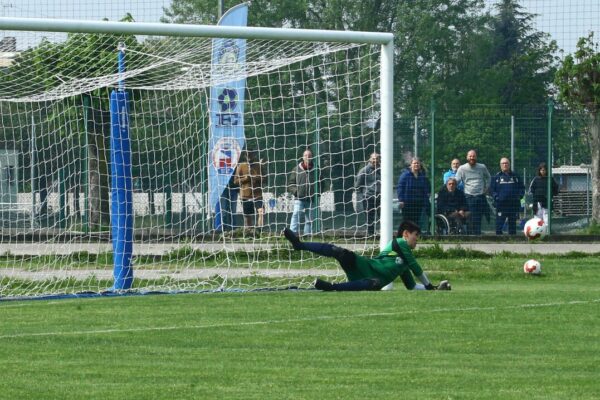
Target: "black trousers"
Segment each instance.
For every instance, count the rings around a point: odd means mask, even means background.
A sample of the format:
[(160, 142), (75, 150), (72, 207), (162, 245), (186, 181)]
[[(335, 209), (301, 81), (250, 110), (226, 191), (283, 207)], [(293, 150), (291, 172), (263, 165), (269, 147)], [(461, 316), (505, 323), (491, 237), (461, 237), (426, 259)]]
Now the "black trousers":
[(375, 229), (376, 223), (379, 215), (380, 203), (380, 194), (374, 196), (370, 196), (364, 199), (363, 202), (364, 208), (366, 212), (366, 216), (367, 232), (370, 234), (375, 234)]

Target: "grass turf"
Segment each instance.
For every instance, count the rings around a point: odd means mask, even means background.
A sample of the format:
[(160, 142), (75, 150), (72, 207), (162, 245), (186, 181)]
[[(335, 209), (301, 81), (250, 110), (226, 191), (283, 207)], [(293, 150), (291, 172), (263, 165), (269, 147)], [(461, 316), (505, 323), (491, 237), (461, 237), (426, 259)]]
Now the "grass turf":
[(543, 260), (543, 276), (526, 276), (520, 271), (524, 259), (505, 257), (421, 260), (436, 279), (451, 278), (453, 292), (409, 292), (398, 286), (389, 292), (331, 293), (312, 291), (200, 294), (10, 302), (0, 302), (0, 398), (15, 399), (147, 398), (158, 399), (240, 398), (249, 399), (311, 398), (544, 399), (594, 399), (598, 395), (597, 363), (600, 352), (600, 288), (597, 284), (598, 258), (589, 257), (549, 257)]

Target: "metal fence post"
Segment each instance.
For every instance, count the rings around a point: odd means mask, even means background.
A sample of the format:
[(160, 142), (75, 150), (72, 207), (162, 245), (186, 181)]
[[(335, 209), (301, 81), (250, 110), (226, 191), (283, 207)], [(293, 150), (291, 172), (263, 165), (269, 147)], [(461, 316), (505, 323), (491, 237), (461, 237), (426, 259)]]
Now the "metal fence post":
[(435, 232), (435, 192), (434, 188), (435, 176), (435, 111), (436, 113), (435, 104), (435, 100), (432, 99), (430, 108), (431, 118), (431, 137), (430, 141), (431, 145), (431, 154), (430, 177), (430, 232), (432, 236)]
[(548, 224), (547, 228), (548, 234), (551, 234), (552, 220), (552, 178), (552, 168), (553, 164), (552, 149), (552, 118), (554, 103), (551, 98), (550, 100), (549, 98), (547, 108), (547, 116), (548, 120), (547, 125), (547, 177), (547, 192), (548, 220)]

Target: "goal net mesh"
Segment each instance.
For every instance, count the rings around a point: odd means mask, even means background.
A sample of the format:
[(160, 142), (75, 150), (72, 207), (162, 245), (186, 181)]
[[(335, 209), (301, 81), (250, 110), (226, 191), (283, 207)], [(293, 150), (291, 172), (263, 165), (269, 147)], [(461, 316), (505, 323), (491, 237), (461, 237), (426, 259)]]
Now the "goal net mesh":
[[(1, 52), (0, 97), (0, 210), (2, 235), (0, 245), (0, 297), (101, 292), (112, 286), (113, 262), (110, 228), (110, 94), (123, 81), (129, 97), (129, 131), (131, 142), (133, 209), (133, 291), (198, 291), (306, 287), (318, 275), (340, 280), (343, 274), (334, 260), (315, 257), (307, 252), (294, 252), (280, 234), (290, 223), (295, 199), (290, 188), (290, 175), (307, 148), (314, 154), (316, 200), (311, 235), (304, 240), (329, 241), (369, 254), (377, 248), (376, 236), (367, 234), (364, 217), (353, 190), (355, 176), (379, 146), (379, 90), (380, 68), (379, 45), (253, 40), (245, 40), (245, 63), (221, 61), (221, 73), (216, 77), (211, 62), (213, 40), (209, 38), (156, 37), (80, 33), (33, 33), (28, 49)], [(211, 144), (211, 87), (245, 77), (242, 150), (252, 150), (262, 174), (262, 220), (245, 221), (241, 199), (236, 200), (231, 228), (220, 223), (221, 211), (211, 200), (210, 164), (217, 162)], [(124, 44), (126, 71), (118, 73), (117, 54), (120, 43)], [(223, 107), (236, 98), (222, 92), (218, 104)]]

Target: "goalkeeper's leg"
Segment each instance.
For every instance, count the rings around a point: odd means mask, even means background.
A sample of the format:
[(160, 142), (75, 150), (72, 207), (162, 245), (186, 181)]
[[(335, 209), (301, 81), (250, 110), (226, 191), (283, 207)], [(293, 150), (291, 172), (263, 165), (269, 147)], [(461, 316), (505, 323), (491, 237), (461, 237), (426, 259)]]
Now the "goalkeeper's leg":
[(314, 242), (302, 242), (296, 233), (286, 227), (283, 232), (286, 239), (291, 243), (295, 250), (305, 250), (323, 256), (336, 258), (340, 263), (348, 260), (353, 253), (350, 251), (328, 243)]
[[(351, 251), (328, 243), (312, 242), (302, 242), (298, 236), (289, 229), (285, 228), (283, 233), (287, 240), (291, 242), (295, 250), (305, 250), (323, 256), (335, 258), (348, 276), (352, 276), (356, 268), (356, 255)], [(353, 291), (376, 290), (380, 290), (382, 286), (378, 279), (358, 279), (343, 283), (334, 284), (318, 279), (314, 282), (317, 289), (329, 291)]]
[(315, 288), (319, 290), (330, 291), (374, 291), (381, 290), (381, 283), (378, 279), (374, 278), (364, 279), (359, 280), (333, 284), (320, 279), (315, 280), (314, 284)]
[(335, 258), (338, 262), (343, 270), (348, 274), (354, 272), (356, 268), (356, 260), (354, 252), (328, 243), (312, 242), (302, 242), (296, 233), (285, 227), (283, 233), (286, 239), (291, 242), (292, 246), (297, 250), (305, 250), (322, 256)]

